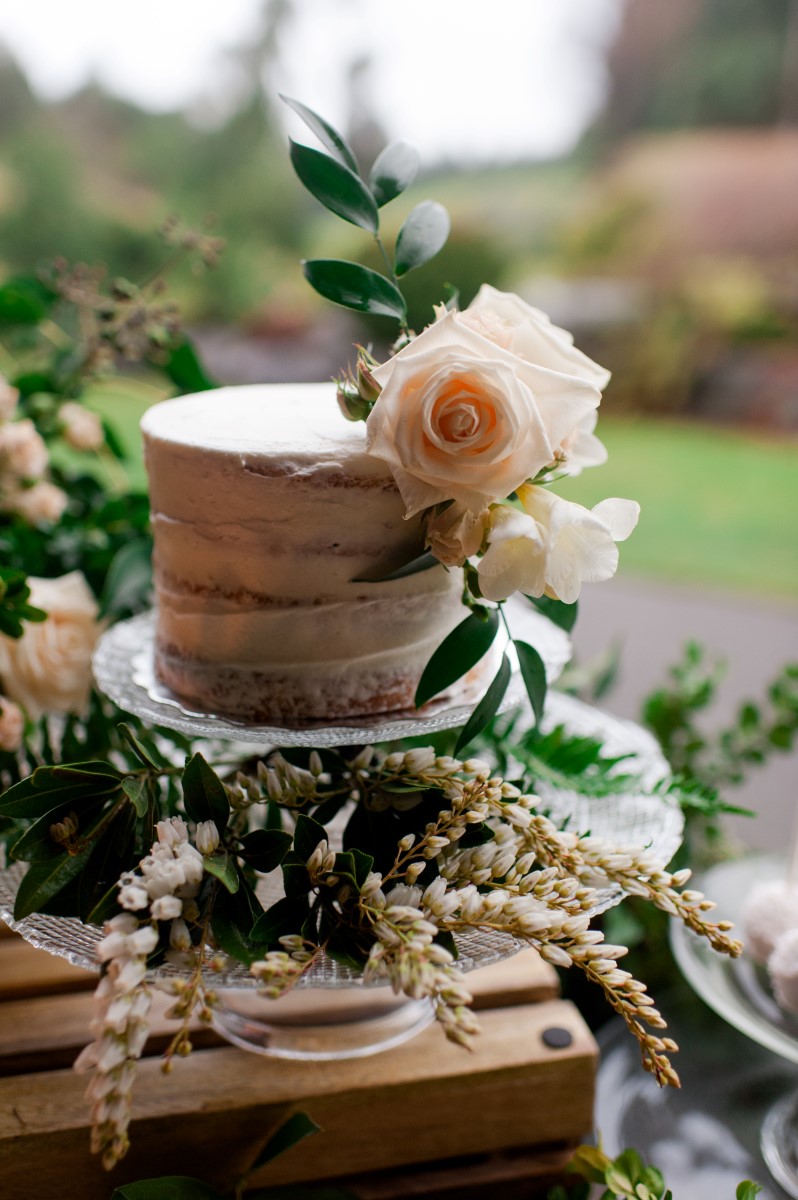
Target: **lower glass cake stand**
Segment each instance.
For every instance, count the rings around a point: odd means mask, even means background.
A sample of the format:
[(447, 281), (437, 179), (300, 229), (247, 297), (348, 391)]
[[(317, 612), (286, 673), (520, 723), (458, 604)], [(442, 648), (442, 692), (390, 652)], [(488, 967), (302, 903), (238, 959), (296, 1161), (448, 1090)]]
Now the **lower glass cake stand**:
[[(785, 1012), (777, 1005), (769, 986), (766, 973), (743, 954), (740, 959), (730, 960), (713, 952), (709, 945), (673, 921), (671, 929), (671, 945), (682, 974), (697, 994), (716, 1012), (742, 1034), (792, 1064), (798, 1064), (798, 1016)], [(745, 900), (756, 883), (764, 881), (773, 882), (786, 876), (786, 862), (778, 857), (758, 855), (719, 865), (707, 872), (697, 885), (717, 902), (724, 916), (740, 925)], [(789, 1196), (798, 1198), (798, 1093), (797, 1089), (781, 1097), (768, 1111), (761, 1126), (760, 1141), (762, 1155), (772, 1175)]]
[[(245, 966), (234, 963), (221, 972), (208, 972), (208, 983), (220, 998), (213, 1020), (219, 1032), (232, 1043), (262, 1054), (296, 1059), (321, 1060), (364, 1056), (396, 1046), (417, 1034), (435, 1018), (431, 1003), (394, 995), (382, 982), (365, 985), (361, 974), (322, 955), (302, 977), (290, 994), (278, 1001), (262, 998)], [(146, 656), (151, 653), (152, 619), (149, 614), (113, 627), (102, 641), (94, 661), (98, 687), (125, 709), (150, 721), (202, 738), (272, 747), (292, 745), (321, 746), (362, 744), (428, 734), (462, 724), (469, 713), (461, 697), (423, 712), (365, 719), (342, 726), (298, 730), (243, 726), (208, 714), (190, 714), (173, 698), (158, 691)], [(649, 790), (668, 775), (668, 767), (654, 738), (639, 726), (603, 713), (564, 695), (550, 691), (543, 723), (546, 729), (563, 724), (570, 733), (601, 737), (608, 755), (629, 755), (620, 769), (640, 775), (640, 791), (596, 798), (541, 787), (541, 805), (557, 822), (625, 846), (648, 847), (665, 866), (680, 844), (684, 821), (675, 801)], [(14, 898), (25, 868), (22, 863), (0, 870), (0, 917), (32, 944), (84, 968), (98, 970), (94, 951), (103, 931), (74, 919), (36, 914), (19, 921), (13, 919)], [(457, 937), (458, 966), (464, 973), (514, 955), (523, 947), (510, 936), (493, 931), (474, 931)], [(534, 634), (552, 682), (567, 661), (570, 646), (566, 635), (536, 614), (528, 614), (535, 625)], [(596, 892), (595, 914), (618, 903), (623, 893), (615, 886)], [(167, 965), (152, 972), (153, 984), (164, 983), (182, 971)], [(335, 847), (336, 828), (330, 825), (330, 842)], [(262, 887), (276, 887), (269, 876)], [(276, 900), (280, 892), (262, 898)]]

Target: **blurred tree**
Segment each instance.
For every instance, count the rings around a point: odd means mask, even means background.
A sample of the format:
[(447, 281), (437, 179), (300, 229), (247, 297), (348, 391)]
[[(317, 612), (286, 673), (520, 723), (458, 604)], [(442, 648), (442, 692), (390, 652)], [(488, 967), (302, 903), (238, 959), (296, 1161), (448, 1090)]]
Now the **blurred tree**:
[(608, 104), (596, 131), (609, 141), (638, 130), (717, 126), (769, 125), (778, 122), (798, 123), (798, 2), (792, 0), (710, 0), (668, 0), (667, 4), (653, 5), (647, 0), (628, 0), (621, 31), (608, 59), (612, 82)]

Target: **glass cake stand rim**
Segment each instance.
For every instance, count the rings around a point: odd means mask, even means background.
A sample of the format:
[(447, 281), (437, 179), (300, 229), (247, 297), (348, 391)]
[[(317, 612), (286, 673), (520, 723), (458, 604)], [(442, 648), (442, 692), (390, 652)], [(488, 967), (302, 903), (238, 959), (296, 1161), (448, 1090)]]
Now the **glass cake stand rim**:
[[(124, 710), (153, 723), (198, 737), (279, 746), (329, 747), (398, 740), (463, 726), (487, 684), (444, 700), (430, 702), (424, 715), (409, 710), (347, 719), (300, 728), (285, 726), (247, 723), (219, 714), (192, 710), (155, 678), (152, 651), (157, 611), (151, 610), (115, 624), (102, 635), (93, 657), (94, 677), (99, 690)], [(513, 603), (512, 619), (520, 625), (527, 639), (536, 637), (538, 650), (545, 663), (548, 683), (554, 683), (571, 657), (571, 640), (568, 634), (532, 608)], [(523, 701), (525, 689), (516, 660), (513, 675), (499, 712), (506, 712)]]
[[(740, 1032), (787, 1061), (798, 1064), (798, 1018), (794, 1035), (774, 1022), (754, 1004), (738, 981), (746, 959), (735, 961), (714, 952), (705, 940), (690, 932), (679, 922), (672, 920), (670, 931), (671, 946), (679, 969), (694, 991), (720, 1016)], [(752, 884), (763, 879), (774, 880), (786, 874), (786, 860), (777, 854), (749, 854), (712, 867), (697, 880), (696, 885), (716, 901), (723, 917), (734, 922), (736, 927), (741, 924), (742, 902)]]

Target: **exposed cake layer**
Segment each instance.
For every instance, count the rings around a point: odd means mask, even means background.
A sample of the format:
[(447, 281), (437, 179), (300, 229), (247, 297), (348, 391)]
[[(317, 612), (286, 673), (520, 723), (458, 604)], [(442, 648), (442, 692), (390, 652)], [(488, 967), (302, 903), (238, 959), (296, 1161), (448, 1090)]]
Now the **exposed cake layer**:
[(202, 707), (254, 720), (300, 719), (393, 710), (410, 706), (420, 672), (434, 649), (463, 615), (459, 603), (461, 573), (437, 568), (393, 582), (365, 583), (360, 578), (403, 562), (420, 548), (419, 521), (405, 522), (401, 499), (385, 464), (366, 455), (364, 425), (347, 422), (338, 412), (332, 384), (223, 389), (156, 405), (143, 420), (155, 544), (155, 572), (159, 614), (156, 670), (172, 689)]

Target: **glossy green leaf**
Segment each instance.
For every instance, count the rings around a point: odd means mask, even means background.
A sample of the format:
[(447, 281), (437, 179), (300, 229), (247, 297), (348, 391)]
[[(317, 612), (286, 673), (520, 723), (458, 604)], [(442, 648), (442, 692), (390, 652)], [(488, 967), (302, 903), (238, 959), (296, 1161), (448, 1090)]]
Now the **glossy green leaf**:
[[(90, 786), (94, 785), (99, 781), (101, 786), (121, 783), (122, 774), (110, 764), (101, 760), (69, 764), (58, 764), (49, 769), (47, 777), (60, 783), (72, 783)], [(39, 786), (40, 773), (48, 768), (38, 768), (33, 777), (35, 786)]]
[(288, 832), (274, 829), (261, 829), (252, 831), (243, 837), (239, 854), (252, 869), (267, 874), (279, 866), (292, 844), (292, 837)]
[(304, 1112), (297, 1112), (287, 1119), (269, 1138), (259, 1153), (252, 1166), (252, 1171), (263, 1166), (296, 1145), (307, 1137), (320, 1131), (320, 1127)]
[(296, 113), (327, 148), (341, 163), (357, 174), (359, 170), (358, 164), (353, 151), (344, 138), (336, 129), (317, 113), (299, 101), (280, 93), (280, 99)]
[(547, 685), (545, 665), (538, 651), (524, 641), (514, 639), (514, 644), (518, 656), (521, 673), (536, 721), (541, 721), (545, 704)]
[(459, 754), (490, 722), (497, 713), (510, 681), (512, 672), (508, 658), (505, 653), (498, 671), (483, 698), (476, 707), (459, 736), (454, 751), (455, 755)]
[(0, 329), (17, 325), (36, 325), (47, 315), (54, 298), (52, 291), (35, 276), (27, 277), (20, 276), (8, 280), (0, 286)]
[(412, 183), (417, 175), (420, 163), (420, 157), (417, 147), (407, 142), (400, 140), (391, 143), (379, 154), (372, 167), (369, 177), (369, 185), (379, 207), (383, 206), (407, 189)]
[(307, 190), (327, 208), (343, 219), (373, 233), (379, 229), (379, 217), (376, 202), (368, 188), (353, 170), (325, 154), (309, 147), (290, 141), (290, 157), (297, 175)]
[(182, 781), (185, 809), (189, 818), (197, 823), (213, 820), (220, 834), (225, 830), (229, 818), (230, 808), (228, 797), (222, 782), (200, 753), (196, 753), (189, 761), (183, 773)]
[(151, 741), (134, 732), (128, 724), (120, 722), (117, 727), (140, 762), (145, 766), (156, 770), (160, 770), (168, 765), (164, 757)]
[(218, 879), (227, 890), (233, 894), (239, 890), (240, 878), (234, 857), (226, 850), (204, 858), (203, 863), (205, 871)]
[(543, 615), (566, 632), (571, 632), (576, 622), (578, 614), (578, 601), (568, 604), (556, 599), (544, 596), (534, 597), (526, 595), (526, 599)]
[(224, 1200), (222, 1194), (204, 1182), (190, 1177), (174, 1176), (167, 1176), (125, 1184), (114, 1190), (111, 1200)]
[(74, 855), (63, 853), (57, 858), (35, 863), (28, 870), (23, 878), (17, 893), (14, 909), (14, 918), (18, 920), (42, 909), (44, 905), (70, 882), (77, 877), (84, 867), (93, 847), (87, 846), (80, 854)]
[(25, 862), (33, 862), (56, 858), (64, 853), (63, 846), (53, 840), (50, 831), (53, 824), (62, 819), (65, 811), (62, 805), (48, 811), (32, 823), (11, 847), (9, 852), (12, 859)]
[(120, 547), (109, 566), (100, 602), (101, 614), (116, 617), (129, 613), (134, 613), (146, 605), (152, 590), (152, 541), (150, 537), (141, 537), (127, 543)]
[(248, 966), (263, 956), (265, 947), (263, 942), (257, 942), (253, 936), (253, 927), (264, 915), (264, 910), (252, 888), (244, 877), (240, 877), (240, 886), (235, 894), (223, 889), (218, 892), (212, 909), (211, 923), (214, 936), (220, 948), (227, 954)]
[(122, 788), (129, 799), (138, 817), (145, 817), (149, 806), (149, 793), (148, 782), (146, 778), (137, 776), (128, 776), (122, 782)]
[(74, 807), (79, 815), (90, 805), (111, 795), (119, 788), (118, 780), (99, 780), (95, 784), (70, 781), (59, 781), (49, 776), (47, 785), (36, 787), (31, 776), (6, 790), (0, 798), (0, 817), (36, 819), (60, 805)]
[(280, 937), (291, 934), (299, 934), (309, 911), (307, 890), (301, 895), (284, 897), (270, 906), (253, 927), (251, 933), (252, 940), (265, 946), (277, 946)]
[(329, 259), (316, 259), (303, 262), (304, 275), (314, 289), (325, 298), (345, 307), (374, 315), (387, 316), (403, 321), (406, 315), (406, 306), (402, 294), (391, 281), (373, 270), (345, 260)]
[(368, 583), (385, 582), (405, 578), (440, 565), (440, 560), (428, 551), (417, 556), (395, 569), (386, 573), (380, 573), (376, 571), (365, 576), (356, 577), (352, 582), (364, 582)]
[(435, 651), (424, 669), (415, 696), (416, 708), (420, 706), (462, 677), (476, 665), (492, 645), (499, 628), (499, 609), (481, 609), (473, 612), (452, 631)]
[(181, 343), (171, 350), (162, 368), (178, 389), (180, 394), (187, 394), (210, 390), (219, 386), (217, 381), (207, 372), (199, 357), (196, 348), (186, 337)]
[(294, 848), (301, 861), (305, 864), (321, 841), (327, 839), (327, 832), (324, 826), (304, 814), (300, 814), (296, 822), (294, 837)]
[(440, 204), (434, 201), (423, 201), (412, 210), (400, 230), (397, 239), (395, 251), (395, 271), (398, 277), (430, 261), (445, 245), (450, 231), (450, 219), (447, 210)]

